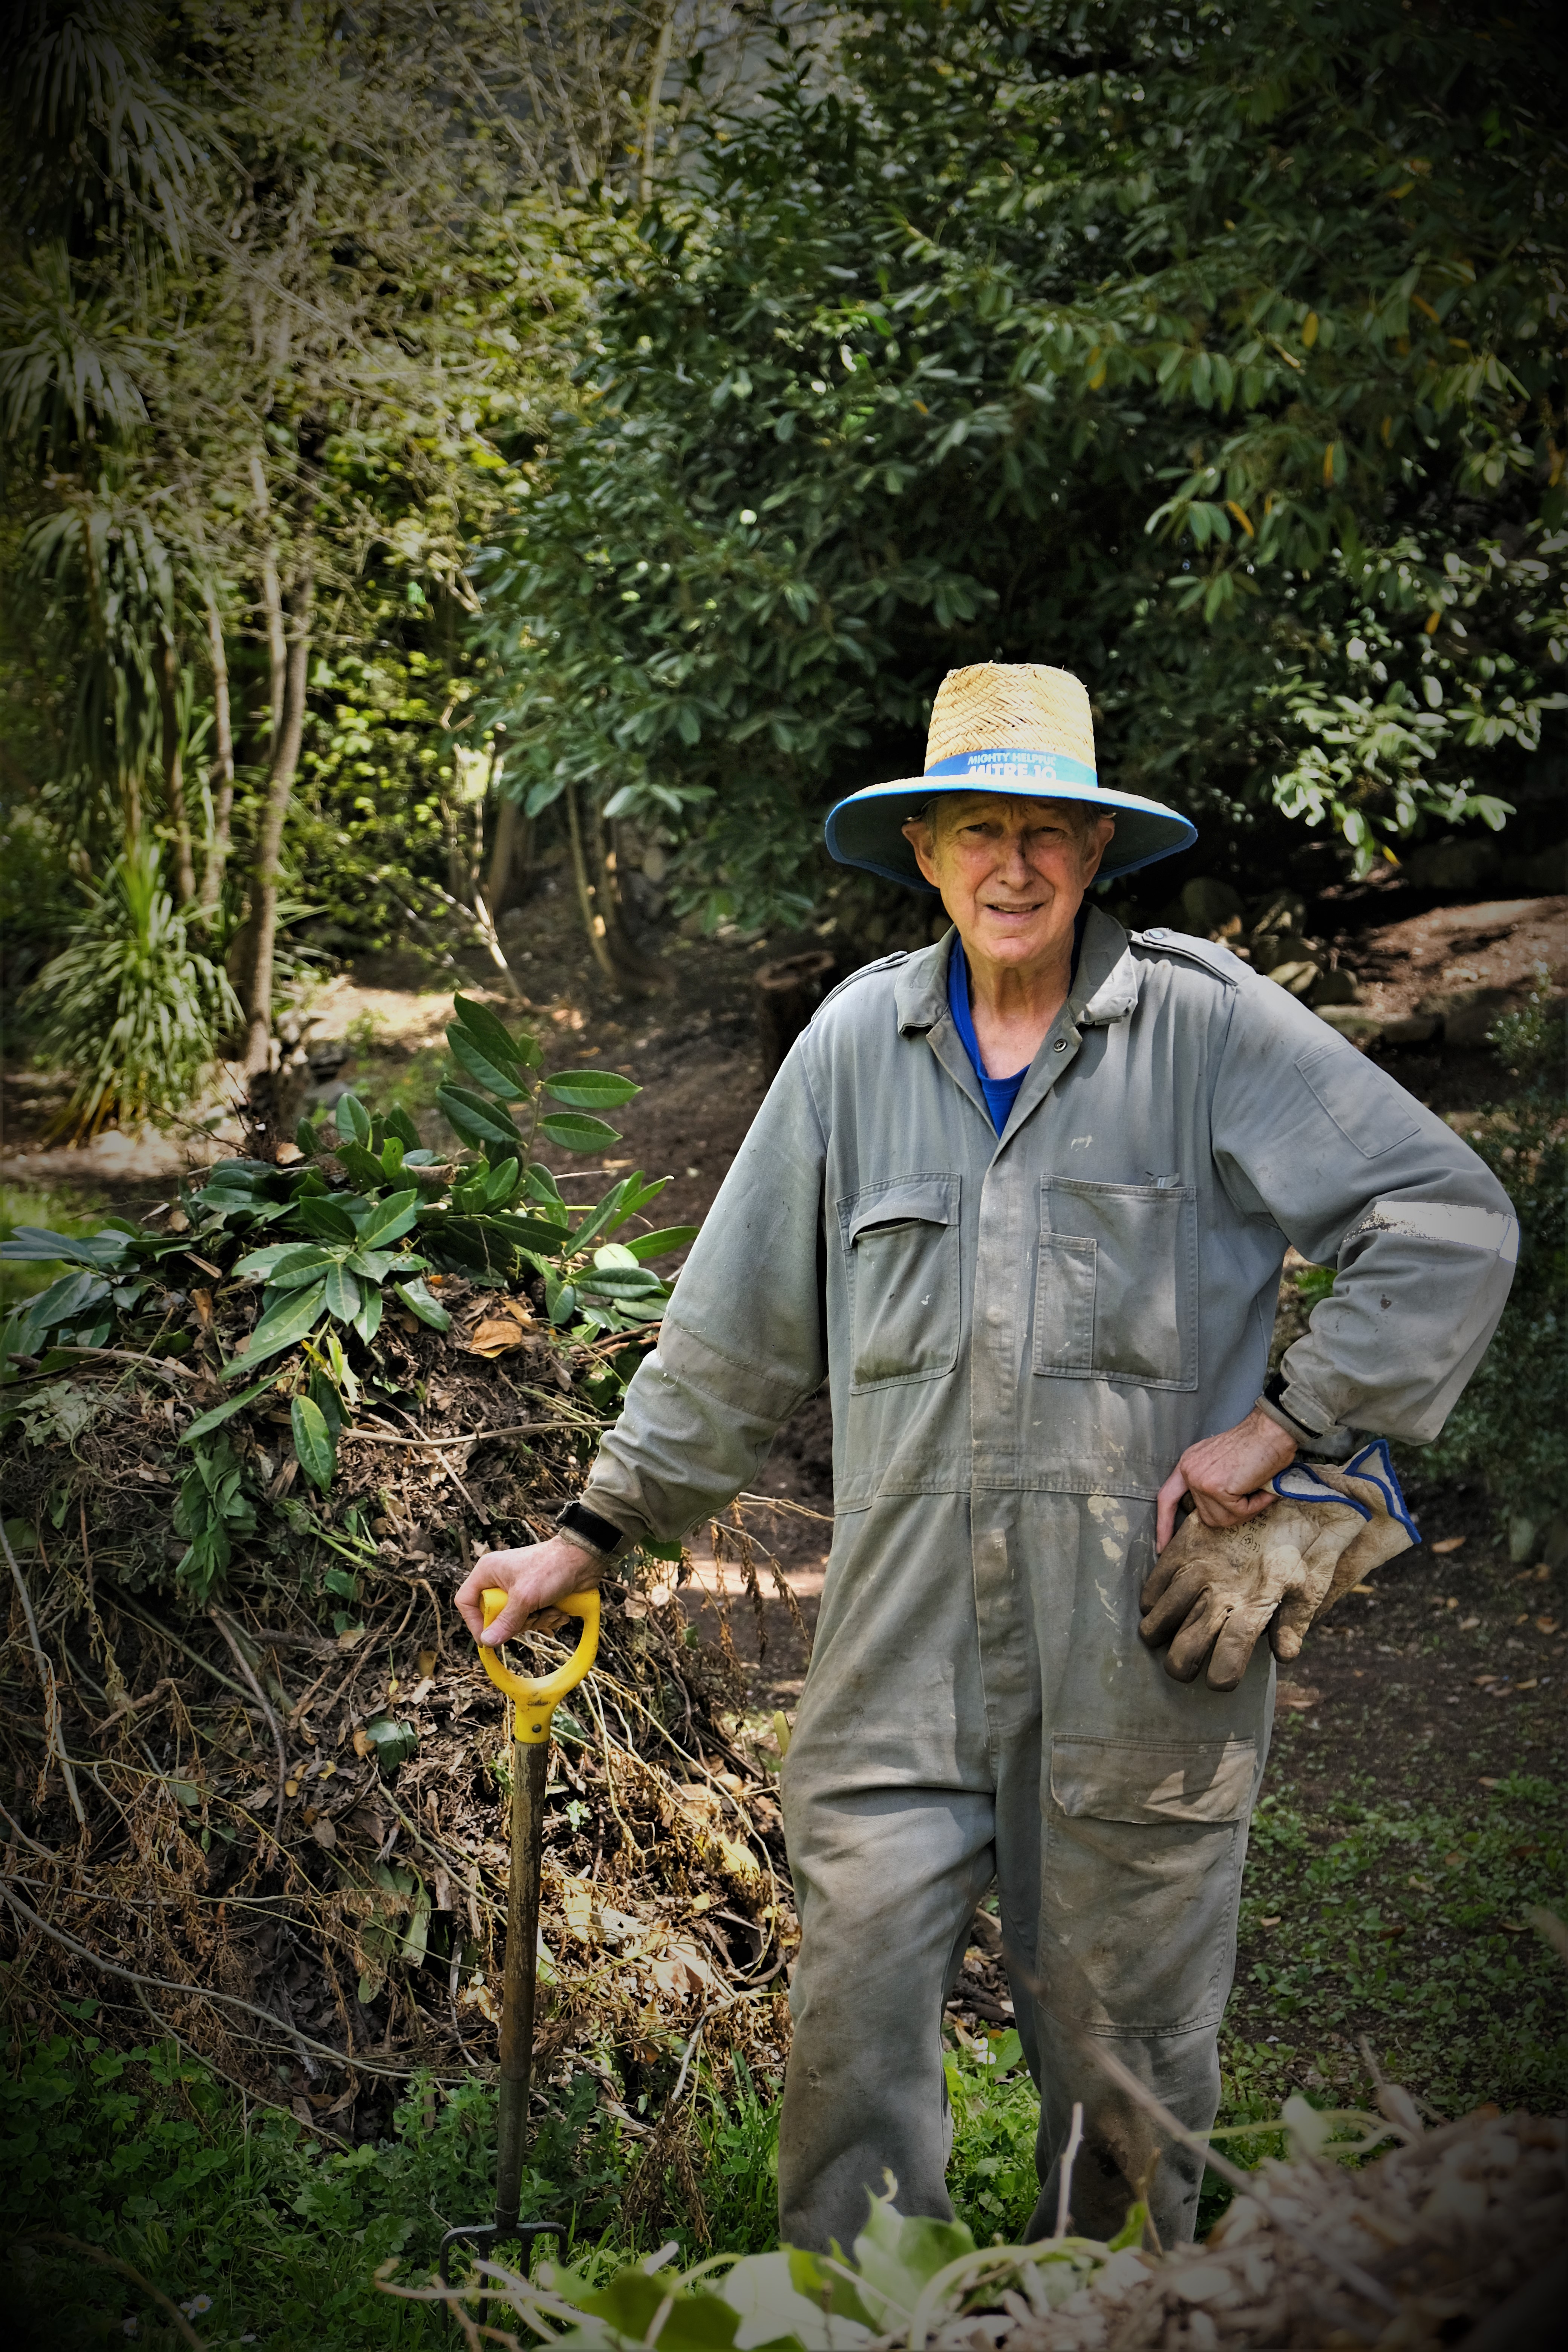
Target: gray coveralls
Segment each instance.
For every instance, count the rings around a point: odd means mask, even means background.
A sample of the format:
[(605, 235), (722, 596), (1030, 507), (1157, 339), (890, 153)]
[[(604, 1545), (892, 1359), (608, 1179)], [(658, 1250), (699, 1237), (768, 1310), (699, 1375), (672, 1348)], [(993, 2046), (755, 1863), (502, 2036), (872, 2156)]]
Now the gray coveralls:
[(1074, 985), (997, 1139), (946, 1000), (949, 940), (867, 967), (826, 1001), (773, 1085), (681, 1275), (661, 1332), (595, 1464), (584, 1501), (631, 1536), (671, 1541), (752, 1481), (780, 1423), (828, 1378), (835, 1431), (835, 1528), (813, 1657), (783, 1779), (786, 1834), (803, 1931), (780, 2141), (781, 2233), (798, 2245), (849, 2244), (890, 2169), (903, 2212), (950, 2216), (940, 2021), (976, 1905), (995, 1877), (1019, 2031), (1041, 2099), (1039, 2235), (1054, 2226), (1055, 2172), (1076, 2098), (1087, 2113), (1071, 2201), (1079, 2228), (1107, 2235), (1144, 2192), (1165, 2243), (1192, 2234), (1198, 2181), (1190, 2158), (1165, 2156), (1091, 2058), (1100, 2036), (1195, 2131), (1213, 2123), (1247, 1829), (1265, 1762), (1275, 1676), (1263, 1643), (1234, 1694), (1175, 1684), (1138, 1638), (1139, 1592), (1153, 1556), (1154, 1496), (1188, 1444), (1242, 1421), (1260, 1393), (1286, 1242), (1339, 1276), (1286, 1360), (1288, 1412), (1311, 1430), (1432, 1439), (1483, 1351), (1509, 1291), (1516, 1231), (1506, 1194), (1446, 1125), (1288, 994), (1216, 946), (1159, 929), (1130, 937), (1098, 908), (1089, 915)]

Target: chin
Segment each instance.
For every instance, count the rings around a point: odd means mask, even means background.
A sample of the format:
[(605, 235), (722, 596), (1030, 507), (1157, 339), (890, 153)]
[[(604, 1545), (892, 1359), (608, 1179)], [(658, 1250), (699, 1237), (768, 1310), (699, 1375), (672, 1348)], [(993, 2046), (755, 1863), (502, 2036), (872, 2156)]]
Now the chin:
[(975, 944), (985, 953), (1000, 960), (1025, 961), (1047, 951), (1050, 945), (1047, 926), (1037, 921), (1026, 929), (1001, 926), (994, 923), (983, 921), (975, 929)]

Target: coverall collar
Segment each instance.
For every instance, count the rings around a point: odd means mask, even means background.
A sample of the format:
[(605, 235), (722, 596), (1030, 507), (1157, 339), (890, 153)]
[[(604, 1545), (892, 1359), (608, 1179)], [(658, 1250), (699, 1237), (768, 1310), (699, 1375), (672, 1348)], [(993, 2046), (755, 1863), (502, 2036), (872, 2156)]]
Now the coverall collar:
[[(1096, 905), (1089, 911), (1072, 989), (1028, 1070), (997, 1147), (1000, 1151), (1076, 1056), (1083, 1027), (1103, 1025), (1129, 1017), (1138, 999), (1138, 968), (1124, 929)], [(948, 995), (948, 969), (955, 931), (950, 929), (940, 940), (909, 960), (897, 975), (895, 999), (900, 1034), (926, 1034), (937, 1060), (990, 1125), (990, 1118), (973, 1066), (951, 1015)]]
[[(1065, 1017), (1075, 1026), (1100, 1025), (1128, 1017), (1137, 1000), (1137, 967), (1125, 929), (1099, 906), (1090, 906), (1073, 986), (1058, 1023)], [(897, 975), (895, 998), (900, 1034), (931, 1033), (949, 1018), (947, 975), (954, 930), (950, 928), (937, 942), (910, 958)]]

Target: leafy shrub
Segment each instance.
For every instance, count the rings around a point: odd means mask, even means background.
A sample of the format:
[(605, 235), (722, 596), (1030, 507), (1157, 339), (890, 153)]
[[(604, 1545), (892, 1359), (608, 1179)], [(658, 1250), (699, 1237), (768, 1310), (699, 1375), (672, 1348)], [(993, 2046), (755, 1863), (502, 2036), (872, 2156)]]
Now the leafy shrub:
[(237, 1002), (222, 971), (190, 944), (184, 920), (161, 883), (159, 849), (139, 838), (112, 862), (105, 886), (91, 895), (87, 914), (73, 929), (70, 944), (48, 963), (35, 984), (30, 1000), (45, 1012), (39, 1048), (71, 1072), (77, 1082), (66, 1117), (79, 1134), (91, 1134), (113, 1118), (127, 1127), (182, 1111), (191, 1103), (216, 1055), (217, 1037), (240, 1015)]
[[(647, 1262), (690, 1241), (695, 1226), (665, 1227), (620, 1242), (613, 1236), (661, 1193), (668, 1181), (626, 1175), (585, 1215), (568, 1209), (552, 1172), (529, 1157), (539, 1136), (563, 1150), (599, 1153), (619, 1136), (595, 1111), (629, 1100), (638, 1087), (611, 1070), (542, 1073), (538, 1040), (511, 1033), (486, 1006), (459, 995), (447, 1041), (458, 1071), (437, 1090), (441, 1111), (468, 1148), (450, 1160), (424, 1146), (402, 1108), (374, 1118), (352, 1093), (339, 1099), (334, 1124), (301, 1122), (295, 1164), (242, 1158), (219, 1163), (192, 1192), (173, 1223), (138, 1225), (114, 1217), (85, 1238), (22, 1225), (0, 1247), (0, 1258), (25, 1263), (65, 1262), (67, 1272), (14, 1308), (0, 1334), (0, 1362), (58, 1344), (100, 1348), (114, 1332), (126, 1346), (178, 1352), (186, 1335), (167, 1339), (170, 1295), (160, 1272), (165, 1260), (192, 1254), (216, 1271), (232, 1344), (219, 1375), (226, 1382), (268, 1366), (261, 1380), (199, 1416), (183, 1433), (197, 1457), (177, 1503), (176, 1529), (190, 1539), (181, 1572), (204, 1599), (227, 1564), (229, 1534), (251, 1531), (236, 1464), (205, 1442), (268, 1389), (288, 1398), (295, 1452), (306, 1478), (324, 1492), (333, 1480), (338, 1436), (357, 1408), (368, 1358), (389, 1298), (422, 1324), (444, 1331), (451, 1321), (426, 1278), (452, 1273), (499, 1289), (538, 1284), (549, 1325), (585, 1340), (623, 1332), (631, 1343), (662, 1314), (669, 1286)], [(630, 1343), (597, 1376), (603, 1402), (616, 1396), (639, 1358)], [(261, 1313), (248, 1331), (233, 1317), (257, 1286)]]
[(1507, 1190), (1519, 1220), (1519, 1259), (1510, 1297), (1494, 1339), (1426, 1463), (1437, 1472), (1476, 1471), (1500, 1499), (1538, 1521), (1568, 1511), (1568, 1451), (1562, 1439), (1568, 1423), (1568, 1141), (1563, 1097), (1563, 1011), (1541, 987), (1522, 1011), (1502, 1016), (1489, 1038), (1504, 1061), (1526, 1082), (1525, 1091), (1489, 1117), (1466, 1138)]

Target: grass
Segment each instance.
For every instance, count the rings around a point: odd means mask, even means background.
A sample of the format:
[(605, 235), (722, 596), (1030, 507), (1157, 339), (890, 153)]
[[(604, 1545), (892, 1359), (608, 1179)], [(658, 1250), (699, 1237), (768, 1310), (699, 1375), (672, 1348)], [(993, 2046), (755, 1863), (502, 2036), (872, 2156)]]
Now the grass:
[[(493, 2158), (493, 2104), (484, 2088), (413, 2083), (381, 2144), (336, 2147), (278, 2110), (255, 2110), (167, 2044), (126, 2058), (102, 2047), (87, 2002), (57, 2032), (16, 2047), (0, 2083), (0, 2193), (13, 2242), (14, 2339), (44, 2346), (174, 2345), (175, 2337), (140, 2287), (47, 2239), (52, 2230), (108, 2252), (185, 2306), (209, 2347), (263, 2342), (274, 2352), (365, 2352), (441, 2344), (437, 2315), (379, 2292), (375, 2268), (395, 2258), (405, 2278), (427, 2273), (447, 2223), (486, 2217)], [(1292, 2091), (1324, 2107), (1367, 2104), (1373, 2088), (1356, 2042), (1364, 2034), (1383, 2065), (1439, 2116), (1457, 2115), (1486, 2097), (1553, 2113), (1568, 2093), (1563, 1969), (1523, 1918), (1532, 1903), (1564, 1908), (1563, 1806), (1556, 1781), (1517, 1772), (1498, 1781), (1478, 1813), (1363, 1790), (1313, 1811), (1295, 1784), (1282, 1780), (1260, 1805), (1247, 1863), (1238, 1977), (1223, 2044), (1223, 2125), (1271, 2120)], [(1037, 2103), (1011, 2031), (951, 2047), (946, 2070), (956, 2129), (949, 2188), (978, 2242), (1017, 2241), (1034, 2207)], [(584, 2073), (568, 2084), (537, 2137), (523, 2209), (569, 2217), (573, 2261), (607, 2270), (628, 2246), (620, 2203), (639, 2150), (599, 2105), (595, 2080)], [(757, 2252), (774, 2242), (778, 2084), (739, 2070), (725, 2090), (705, 2077), (694, 2105), (692, 2157), (715, 2246)], [(639, 2234), (638, 2249), (674, 2234), (689, 2257), (701, 2252), (691, 2229), (658, 2218)], [(1282, 2136), (1229, 2144), (1244, 2164), (1283, 2150)], [(1217, 2218), (1226, 2192), (1206, 2191), (1201, 2226)]]

